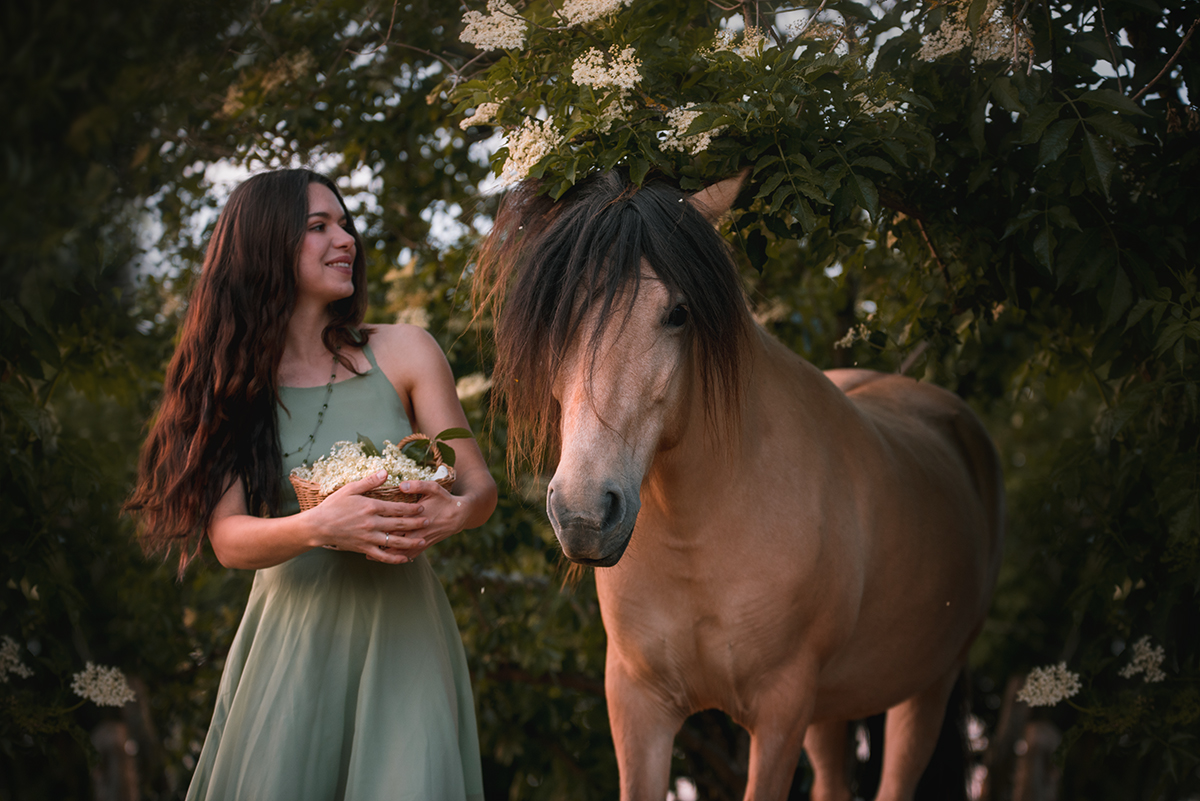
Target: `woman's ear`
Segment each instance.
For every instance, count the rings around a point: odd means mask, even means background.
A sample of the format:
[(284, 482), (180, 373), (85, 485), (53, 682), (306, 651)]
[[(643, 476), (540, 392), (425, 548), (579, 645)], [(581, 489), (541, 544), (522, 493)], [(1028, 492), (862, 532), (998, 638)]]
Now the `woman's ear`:
[(750, 170), (748, 166), (737, 175), (712, 184), (688, 197), (689, 202), (713, 225), (717, 225), (720, 221), (731, 208)]

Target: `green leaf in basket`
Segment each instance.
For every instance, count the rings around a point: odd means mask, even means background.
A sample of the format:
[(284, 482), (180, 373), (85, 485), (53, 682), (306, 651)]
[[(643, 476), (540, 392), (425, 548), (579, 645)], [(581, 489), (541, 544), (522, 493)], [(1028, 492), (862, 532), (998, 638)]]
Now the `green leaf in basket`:
[(467, 429), (459, 427), (447, 429), (436, 435), (433, 439), (439, 443), (439, 448), (441, 441), (464, 438), (473, 438), (473, 434)]
[(358, 443), (361, 445), (363, 454), (367, 456), (376, 457), (380, 456), (381, 452), (379, 450), (369, 437), (358, 433), (357, 438)]
[(442, 456), (443, 462), (449, 467), (454, 467), (456, 456), (453, 448), (444, 442), (438, 442), (438, 448)]
[(419, 465), (426, 466), (432, 466), (433, 458), (432, 459), (431, 441), (427, 438), (422, 438), (411, 441), (402, 448), (402, 452)]

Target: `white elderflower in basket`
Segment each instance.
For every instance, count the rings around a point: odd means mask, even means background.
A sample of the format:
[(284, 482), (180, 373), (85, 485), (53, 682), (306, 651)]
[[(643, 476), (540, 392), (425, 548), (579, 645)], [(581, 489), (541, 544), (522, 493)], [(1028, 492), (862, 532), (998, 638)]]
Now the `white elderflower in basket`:
[[(455, 479), (453, 450), (442, 440), (472, 436), (466, 429), (450, 429), (432, 438), (415, 433), (394, 444), (385, 440), (382, 452), (367, 438), (360, 435), (358, 442), (340, 441), (334, 444), (329, 455), (320, 457), (314, 464), (298, 466), (291, 471), (289, 478), (296, 492), (302, 511), (312, 508), (343, 486), (386, 470), (388, 477), (381, 485), (365, 494), (370, 497), (391, 501), (414, 502), (420, 495), (402, 491), (398, 486), (405, 481), (434, 481), (449, 491)], [(404, 451), (411, 445), (420, 442), (428, 443), (422, 451), (418, 447), (416, 459)]]

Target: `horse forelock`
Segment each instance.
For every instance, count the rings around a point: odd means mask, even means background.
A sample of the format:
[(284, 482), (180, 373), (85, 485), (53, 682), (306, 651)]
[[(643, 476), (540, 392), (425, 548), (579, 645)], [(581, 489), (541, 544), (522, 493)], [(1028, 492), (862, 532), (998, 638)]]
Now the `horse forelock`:
[(743, 352), (752, 327), (738, 276), (728, 246), (679, 189), (660, 181), (636, 187), (620, 172), (608, 172), (581, 181), (556, 203), (536, 195), (536, 185), (522, 185), (506, 198), (479, 262), (476, 296), (481, 297), (480, 286), (490, 286), (490, 299), (503, 292), (497, 318), (495, 382), (508, 410), (510, 468), (524, 457), (539, 465), (556, 451), (560, 411), (551, 391), (573, 342), (581, 336), (585, 363), (595, 366), (606, 327), (627, 324), (641, 287), (643, 259), (660, 281), (684, 297), (689, 313), (688, 348), (710, 422), (733, 421), (740, 410)]

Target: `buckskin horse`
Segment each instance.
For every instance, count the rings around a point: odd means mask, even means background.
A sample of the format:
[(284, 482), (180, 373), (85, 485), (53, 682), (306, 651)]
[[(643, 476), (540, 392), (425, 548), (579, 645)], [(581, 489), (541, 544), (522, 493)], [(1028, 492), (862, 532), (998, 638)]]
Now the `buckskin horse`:
[(689, 714), (711, 708), (723, 710), (751, 734), (746, 799), (784, 799), (803, 748), (814, 768), (813, 799), (849, 799), (845, 762), (848, 722), (886, 711), (880, 800), (910, 799), (935, 746), (949, 695), (986, 616), (1001, 557), (1004, 500), (1000, 466), (988, 433), (962, 400), (948, 391), (901, 375), (854, 369), (820, 372), (753, 322), (728, 246), (713, 227), (737, 196), (741, 178), (728, 179), (690, 196), (664, 181), (634, 187), (619, 170), (588, 177), (554, 202), (526, 183), (508, 194), (477, 265), (477, 302), (495, 305), (497, 358), (494, 380), (508, 412), (510, 459), (558, 462), (546, 497), (549, 517), (566, 558), (597, 568), (595, 578), (607, 640), (605, 687), (624, 800), (665, 798), (674, 736)]

